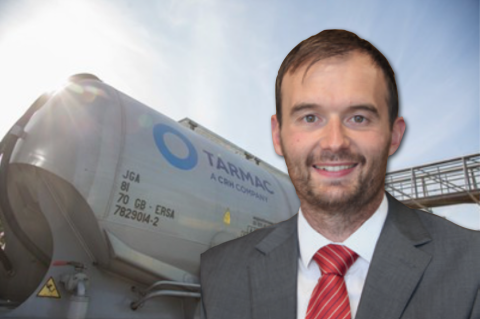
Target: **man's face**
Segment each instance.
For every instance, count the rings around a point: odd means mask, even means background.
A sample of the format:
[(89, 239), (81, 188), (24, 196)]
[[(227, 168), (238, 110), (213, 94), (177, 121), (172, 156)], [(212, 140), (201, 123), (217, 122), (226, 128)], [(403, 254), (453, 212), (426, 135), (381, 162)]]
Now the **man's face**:
[(272, 131), (274, 146), (277, 154), (284, 156), (290, 176), (301, 202), (324, 210), (337, 211), (352, 205), (362, 206), (383, 195), (387, 158), (397, 150), (405, 129), (405, 124), (402, 118), (397, 118), (391, 130), (386, 100), (387, 90), (382, 70), (375, 66), (368, 55), (354, 52), (346, 56), (330, 58), (317, 62), (306, 71), (307, 65), (296, 70), (293, 74), (287, 73), (282, 82), (282, 125), (280, 129), (276, 115), (272, 116)]

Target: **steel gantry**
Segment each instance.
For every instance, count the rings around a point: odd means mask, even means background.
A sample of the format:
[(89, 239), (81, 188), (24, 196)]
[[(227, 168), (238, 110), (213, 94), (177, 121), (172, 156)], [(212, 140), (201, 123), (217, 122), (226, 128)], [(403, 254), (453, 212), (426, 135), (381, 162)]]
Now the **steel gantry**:
[(442, 206), (465, 203), (475, 203), (480, 205), (480, 153), (409, 168), (387, 173), (385, 188), (388, 192), (409, 207), (425, 209)]

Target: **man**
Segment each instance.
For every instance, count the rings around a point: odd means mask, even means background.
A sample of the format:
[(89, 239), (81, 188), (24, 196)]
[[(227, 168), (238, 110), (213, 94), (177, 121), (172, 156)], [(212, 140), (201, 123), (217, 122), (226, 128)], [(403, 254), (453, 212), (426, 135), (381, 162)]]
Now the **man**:
[(385, 57), (368, 42), (347, 31), (339, 30), (326, 30), (302, 42), (289, 53), (280, 67), (276, 83), (276, 113), (271, 120), (273, 141), (276, 153), (285, 157), (288, 171), (301, 203), (300, 212), (289, 220), (213, 248), (202, 255), (201, 272), (203, 316), (210, 319), (259, 318), (354, 318), (358, 319), (397, 318), (439, 319), (480, 318), (480, 233), (463, 229), (435, 215), (405, 207), (384, 191), (387, 158), (398, 149), (405, 130), (405, 120), (398, 116), (398, 99), (394, 73)]

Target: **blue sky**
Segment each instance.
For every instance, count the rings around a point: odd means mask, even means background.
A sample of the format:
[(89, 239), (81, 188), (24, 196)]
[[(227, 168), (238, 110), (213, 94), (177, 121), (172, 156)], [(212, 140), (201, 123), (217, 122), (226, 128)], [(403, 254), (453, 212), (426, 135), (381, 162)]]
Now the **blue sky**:
[[(480, 152), (479, 53), (479, 2), (467, 0), (451, 1), (385, 1), (377, 0), (355, 1), (227, 1), (223, 0), (161, 1), (74, 1), (0, 0), (0, 71), (1, 103), (0, 136), (4, 134), (35, 98), (44, 91), (53, 89), (73, 73), (88, 72), (95, 74), (107, 83), (174, 119), (189, 117), (206, 127), (282, 170), (286, 171), (283, 159), (275, 155), (271, 141), (269, 122), (275, 108), (274, 83), (278, 68), (288, 52), (302, 40), (324, 29), (335, 28), (347, 29), (370, 41), (386, 55), (395, 71), (400, 94), (400, 112), (407, 122), (407, 132), (400, 150), (390, 159), (389, 170), (393, 170)], [(471, 211), (469, 222), (480, 226), (479, 206), (458, 209)]]

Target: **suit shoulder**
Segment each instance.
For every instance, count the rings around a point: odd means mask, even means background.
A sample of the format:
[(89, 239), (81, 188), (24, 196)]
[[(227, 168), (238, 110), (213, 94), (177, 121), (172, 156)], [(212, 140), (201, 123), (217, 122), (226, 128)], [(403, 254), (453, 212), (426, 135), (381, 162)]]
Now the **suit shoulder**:
[(474, 267), (480, 268), (480, 259), (477, 254), (480, 250), (480, 232), (465, 228), (437, 215), (431, 213), (418, 210), (414, 210), (432, 239), (431, 246), (430, 248), (425, 247), (425, 249), (434, 249), (435, 252), (440, 252), (446, 259), (449, 255), (451, 259), (456, 259), (458, 262), (464, 258), (469, 260), (469, 264), (474, 265)]
[(415, 210), (415, 212), (429, 232), (433, 235), (437, 233), (441, 235), (445, 238), (460, 238), (473, 240), (473, 241), (478, 243), (480, 239), (480, 231), (477, 231), (462, 227), (444, 218), (429, 212), (427, 212), (420, 210)]

